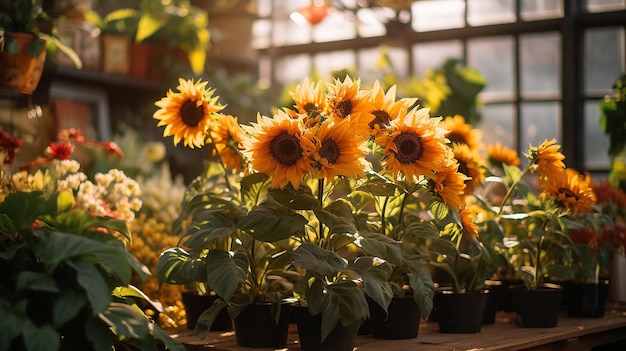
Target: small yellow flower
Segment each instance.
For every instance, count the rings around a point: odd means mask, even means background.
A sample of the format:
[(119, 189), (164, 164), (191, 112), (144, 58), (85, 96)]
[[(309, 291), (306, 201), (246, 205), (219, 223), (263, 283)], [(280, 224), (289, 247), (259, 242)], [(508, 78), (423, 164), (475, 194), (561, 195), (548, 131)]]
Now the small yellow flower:
[(546, 140), (537, 147), (530, 147), (527, 155), (525, 156), (529, 159), (531, 163), (536, 165), (540, 173), (539, 177), (543, 180), (560, 177), (565, 167), (564, 161), (565, 157), (559, 150), (561, 145), (556, 144), (556, 138), (549, 141)]
[(451, 144), (463, 144), (468, 146), (470, 150), (475, 151), (479, 149), (481, 145), (482, 132), (478, 129), (473, 128), (471, 124), (466, 123), (464, 117), (460, 115), (453, 116), (449, 116), (443, 119), (441, 123), (441, 127), (447, 130), (446, 137), (450, 140)]
[(497, 144), (489, 145), (487, 149), (487, 153), (488, 161), (493, 165), (501, 168), (503, 164), (515, 166), (519, 166), (520, 160), (516, 151), (507, 147), (503, 145), (499, 142), (495, 143)]

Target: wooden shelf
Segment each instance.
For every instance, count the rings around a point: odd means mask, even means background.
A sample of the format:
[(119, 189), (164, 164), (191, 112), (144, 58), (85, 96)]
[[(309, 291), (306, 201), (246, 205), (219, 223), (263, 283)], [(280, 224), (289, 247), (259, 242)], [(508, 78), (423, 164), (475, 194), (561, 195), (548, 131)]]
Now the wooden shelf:
[[(557, 326), (553, 328), (521, 328), (515, 322), (515, 313), (498, 311), (495, 324), (483, 326), (480, 334), (450, 334), (440, 333), (436, 322), (422, 322), (416, 339), (388, 340), (376, 339), (369, 336), (358, 336), (354, 345), (358, 351), (384, 350), (389, 351), (423, 350), (436, 351), (466, 350), (499, 351), (534, 350), (590, 350), (594, 347), (626, 340), (626, 307), (622, 304), (614, 304), (608, 307), (604, 318), (569, 318), (565, 312), (561, 316)], [(205, 350), (222, 351), (249, 350), (251, 349), (237, 346), (234, 332), (211, 332), (203, 341), (194, 335), (190, 330), (170, 330), (170, 335), (184, 344), (189, 351)], [(297, 328), (292, 324), (287, 347), (280, 351), (299, 351)], [(254, 349), (261, 351), (274, 349)]]

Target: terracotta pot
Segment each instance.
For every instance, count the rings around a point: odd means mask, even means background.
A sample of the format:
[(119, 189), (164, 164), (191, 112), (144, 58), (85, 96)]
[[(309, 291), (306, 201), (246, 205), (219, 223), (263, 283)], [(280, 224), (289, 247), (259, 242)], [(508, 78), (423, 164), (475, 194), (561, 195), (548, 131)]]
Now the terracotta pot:
[(9, 54), (5, 51), (0, 53), (0, 85), (10, 88), (24, 94), (32, 94), (38, 85), (43, 72), (46, 55), (46, 45), (44, 41), (41, 50), (36, 57), (31, 57), (29, 53), (29, 45), (33, 42), (34, 38), (32, 35), (24, 33), (12, 33), (13, 38), (18, 42), (18, 51), (13, 54)]

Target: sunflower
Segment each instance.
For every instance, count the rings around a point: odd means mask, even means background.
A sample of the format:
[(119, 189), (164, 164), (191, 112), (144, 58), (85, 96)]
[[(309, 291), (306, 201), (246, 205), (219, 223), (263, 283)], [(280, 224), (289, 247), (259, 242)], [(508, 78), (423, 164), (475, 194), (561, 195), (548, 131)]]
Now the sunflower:
[(344, 176), (354, 178), (364, 177), (364, 161), (367, 151), (361, 138), (356, 136), (351, 127), (350, 121), (345, 120), (334, 123), (329, 121), (321, 124), (319, 129), (316, 134), (316, 140), (318, 140), (319, 148), (313, 156), (315, 162), (314, 167), (317, 171), (316, 178), (324, 178), (330, 182), (336, 176)]
[(215, 147), (214, 154), (220, 157), (225, 166), (236, 171), (241, 169), (243, 165), (243, 160), (241, 152), (242, 144), (246, 138), (246, 134), (239, 124), (236, 117), (219, 113), (215, 115), (214, 123), (211, 124), (211, 137)]
[(559, 151), (560, 145), (556, 144), (556, 138), (549, 141), (545, 140), (537, 147), (530, 147), (527, 155), (526, 156), (532, 164), (536, 165), (540, 173), (539, 178), (544, 180), (556, 177), (559, 177), (565, 168), (564, 160), (565, 156)]
[(306, 115), (312, 120), (310, 124), (315, 124), (320, 123), (320, 118), (326, 111), (328, 107), (328, 100), (322, 89), (322, 84), (316, 84), (307, 77), (295, 87), (295, 91), (290, 93), (295, 103), (295, 106), (299, 114)]
[(242, 126), (251, 136), (244, 143), (244, 149), (248, 156), (251, 167), (259, 172), (267, 174), (273, 177), (271, 186), (277, 188), (284, 188), (289, 182), (293, 187), (297, 188), (305, 175), (312, 170), (310, 156), (317, 148), (310, 137), (306, 135), (300, 120), (291, 118), (286, 112), (279, 110), (272, 118), (258, 115), (257, 122), (249, 126)]
[(391, 121), (399, 115), (403, 109), (407, 109), (414, 105), (418, 100), (415, 98), (404, 98), (396, 101), (396, 87), (395, 85), (389, 88), (387, 92), (385, 93), (378, 80), (376, 80), (371, 90), (371, 100), (373, 103), (373, 109), (371, 113), (375, 118), (368, 123), (370, 135), (376, 136), (389, 127)]
[(539, 183), (542, 190), (541, 198), (545, 200), (552, 199), (562, 206), (570, 210), (573, 215), (582, 214), (592, 210), (592, 205), (596, 200), (596, 196), (591, 185), (591, 177), (582, 175), (572, 168), (567, 168), (559, 173), (555, 173), (555, 177), (550, 177), (547, 181)]
[(475, 213), (469, 208), (465, 207), (460, 211), (460, 215), (463, 228), (466, 233), (471, 235), (474, 237), (478, 237), (478, 230), (479, 232), (478, 226), (473, 222), (476, 217)]
[(454, 208), (459, 209), (463, 208), (465, 206), (464, 199), (464, 193), (466, 186), (466, 181), (468, 178), (465, 174), (458, 172), (459, 164), (454, 158), (445, 163), (440, 171), (436, 172), (436, 177), (434, 180), (434, 184), (433, 191), (440, 196), (444, 203)]
[(195, 83), (193, 79), (187, 80), (179, 78), (178, 92), (173, 92), (170, 88), (165, 97), (154, 103), (159, 109), (154, 113), (153, 118), (159, 120), (157, 126), (165, 126), (163, 137), (174, 136), (174, 145), (177, 145), (183, 139), (184, 146), (188, 146), (193, 149), (195, 147), (202, 147), (204, 144), (212, 113), (218, 112), (225, 107), (217, 102), (218, 97), (213, 95), (215, 89), (205, 89), (208, 82), (199, 80)]
[(401, 173), (408, 179), (414, 179), (424, 176), (434, 179), (435, 173), (441, 170), (441, 162), (447, 155), (447, 147), (443, 129), (437, 127), (441, 118), (431, 118), (428, 113), (428, 109), (415, 109), (405, 111), (390, 123), (390, 134), (377, 137), (376, 141), (382, 146), (385, 157), (384, 162), (386, 169), (396, 177)]
[(468, 146), (470, 150), (474, 151), (479, 149), (481, 145), (482, 132), (478, 129), (473, 128), (471, 124), (466, 123), (464, 117), (460, 115), (453, 116), (449, 116), (443, 119), (441, 123), (441, 127), (447, 130), (446, 137), (450, 140), (451, 144), (464, 144)]
[(454, 143), (452, 147), (454, 158), (458, 160), (459, 164), (459, 171), (467, 176), (465, 193), (470, 194), (477, 187), (481, 185), (485, 178), (485, 170), (479, 161), (476, 153), (471, 151), (468, 145), (464, 144), (458, 144)]
[(487, 155), (489, 163), (496, 167), (502, 168), (502, 165), (505, 164), (515, 166), (519, 166), (520, 160), (516, 151), (507, 147), (503, 145), (499, 142), (495, 143), (497, 144), (489, 145), (487, 149)]
[(370, 99), (370, 91), (360, 90), (360, 79), (353, 80), (347, 75), (343, 82), (335, 78), (332, 84), (328, 83), (326, 85), (328, 92), (328, 106), (331, 119), (337, 119), (339, 120), (348, 119), (353, 126), (355, 133), (361, 135), (369, 135), (369, 123), (375, 118), (370, 112), (374, 109), (372, 101)]

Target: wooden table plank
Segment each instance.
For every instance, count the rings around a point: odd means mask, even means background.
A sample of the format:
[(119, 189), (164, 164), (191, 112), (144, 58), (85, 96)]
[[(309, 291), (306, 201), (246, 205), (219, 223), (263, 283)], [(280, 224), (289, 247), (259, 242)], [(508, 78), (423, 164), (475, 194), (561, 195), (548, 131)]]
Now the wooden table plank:
[[(517, 350), (540, 349), (549, 345), (549, 349), (565, 348), (569, 345), (576, 345), (576, 349), (583, 349), (618, 340), (626, 339), (626, 305), (614, 304), (608, 307), (604, 318), (570, 318), (564, 311), (555, 328), (521, 328), (515, 322), (515, 313), (498, 311), (495, 324), (483, 326), (480, 334), (452, 334), (440, 333), (436, 322), (422, 322), (416, 339), (388, 340), (376, 339), (370, 336), (358, 336), (356, 340), (356, 350), (361, 351), (381, 350), (390, 351), (422, 350), (437, 351), (467, 351), (471, 350), (492, 351), (513, 351)], [(234, 332), (212, 332), (203, 340), (198, 339), (191, 331), (184, 329), (169, 332), (172, 336), (184, 344), (191, 351), (202, 350), (225, 351), (253, 350), (251, 348), (239, 347), (236, 343)], [(292, 324), (287, 347), (283, 351), (299, 351), (297, 328)], [(253, 349), (260, 351), (269, 351), (274, 349)]]

